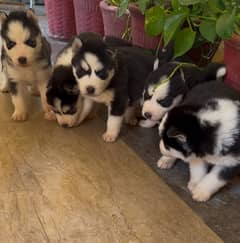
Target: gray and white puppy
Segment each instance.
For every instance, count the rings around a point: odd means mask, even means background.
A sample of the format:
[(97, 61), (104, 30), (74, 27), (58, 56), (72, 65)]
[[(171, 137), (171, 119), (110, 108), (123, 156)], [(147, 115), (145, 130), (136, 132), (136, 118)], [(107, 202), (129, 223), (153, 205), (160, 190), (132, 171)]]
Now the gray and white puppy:
[(36, 17), (32, 10), (27, 10), (25, 11), (14, 11), (7, 15), (2, 13), (0, 17), (2, 25), (1, 34), (3, 44), (2, 47), (2, 59), (3, 71), (5, 72), (7, 79), (7, 85), (2, 86), (2, 91), (6, 91), (8, 87), (9, 89), (14, 107), (14, 112), (11, 118), (16, 121), (22, 121), (26, 120), (28, 115), (27, 100), (28, 86), (31, 85), (31, 93), (35, 95), (40, 93), (43, 109), (45, 113), (45, 118), (49, 119), (53, 119), (53, 113), (51, 113), (46, 100), (46, 88), (51, 72), (51, 63), (50, 59), (51, 53), (51, 49), (49, 44), (45, 38), (43, 37)]

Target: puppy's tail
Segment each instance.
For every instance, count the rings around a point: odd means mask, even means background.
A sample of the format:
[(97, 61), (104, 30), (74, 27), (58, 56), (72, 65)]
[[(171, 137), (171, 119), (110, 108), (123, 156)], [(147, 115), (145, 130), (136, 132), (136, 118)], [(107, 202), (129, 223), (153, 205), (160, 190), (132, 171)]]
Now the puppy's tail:
[(225, 77), (227, 70), (226, 71), (226, 66), (224, 64), (216, 63), (211, 63), (203, 70), (204, 80), (206, 81), (219, 80), (223, 80), (224, 76)]

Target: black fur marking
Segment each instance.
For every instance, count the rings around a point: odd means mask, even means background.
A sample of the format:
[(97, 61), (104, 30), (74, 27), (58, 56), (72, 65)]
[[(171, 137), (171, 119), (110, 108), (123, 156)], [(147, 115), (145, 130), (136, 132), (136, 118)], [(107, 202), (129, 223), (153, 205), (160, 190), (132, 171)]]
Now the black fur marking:
[(18, 84), (17, 83), (13, 81), (9, 81), (9, 89), (11, 94), (13, 95), (17, 95), (18, 91), (17, 88)]
[(24, 11), (12, 11), (8, 16), (3, 22), (1, 32), (2, 37), (3, 37), (6, 41), (8, 32), (9, 24), (12, 22), (17, 21), (22, 23), (24, 28), (28, 28), (30, 31), (30, 38), (35, 39), (38, 34), (39, 36), (40, 30), (38, 24), (32, 16), (28, 16), (26, 12)]
[(221, 180), (228, 181), (232, 179), (236, 176), (240, 174), (240, 165), (236, 165), (238, 166), (229, 167), (225, 167), (220, 171), (219, 176), (219, 177)]

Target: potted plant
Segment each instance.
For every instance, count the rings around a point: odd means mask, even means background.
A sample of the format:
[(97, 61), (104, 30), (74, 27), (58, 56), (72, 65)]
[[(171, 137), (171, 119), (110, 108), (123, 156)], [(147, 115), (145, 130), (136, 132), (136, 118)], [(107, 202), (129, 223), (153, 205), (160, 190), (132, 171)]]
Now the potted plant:
[(75, 17), (77, 33), (86, 32), (96, 32), (102, 34), (104, 34), (102, 17), (100, 9), (99, 4), (101, 0), (72, 0), (74, 1), (74, 5)]
[(100, 7), (103, 19), (104, 29), (104, 34), (106, 35), (118, 37), (120, 38), (125, 37), (128, 35), (130, 22), (130, 14), (128, 9), (126, 9), (124, 13), (120, 16), (118, 16), (119, 8), (120, 4), (120, 0), (102, 0), (100, 3)]
[[(160, 39), (159, 35), (160, 33), (159, 29), (157, 26), (158, 24), (161, 25), (161, 19), (158, 19), (154, 24), (156, 28), (156, 29), (152, 30), (150, 26), (150, 31), (146, 30), (146, 23), (147, 15), (150, 13), (153, 6), (157, 5), (163, 5), (165, 4), (163, 3), (167, 1), (159, 0), (120, 0), (119, 14), (120, 16), (124, 13), (126, 9), (129, 9), (131, 16), (131, 35), (133, 44), (147, 48), (155, 48), (159, 45)], [(158, 13), (160, 7), (158, 7), (153, 10), (157, 18), (161, 17)]]

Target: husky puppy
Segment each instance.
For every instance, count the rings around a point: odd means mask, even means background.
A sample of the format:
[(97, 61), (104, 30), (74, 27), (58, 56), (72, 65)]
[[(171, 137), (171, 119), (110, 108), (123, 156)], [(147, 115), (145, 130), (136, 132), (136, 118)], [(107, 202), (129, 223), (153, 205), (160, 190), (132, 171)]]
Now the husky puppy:
[[(197, 86), (188, 93), (183, 103), (179, 106), (174, 108), (165, 115), (160, 125), (160, 130), (162, 138), (160, 142), (160, 150), (163, 155), (161, 159), (170, 162), (176, 158), (181, 159), (189, 164), (190, 170), (190, 180), (187, 187), (191, 191), (193, 199), (197, 201), (206, 201), (216, 192), (225, 185), (232, 176), (240, 172), (240, 99), (239, 94), (235, 91), (228, 87), (222, 81), (214, 81)], [(208, 164), (212, 166), (209, 171)]]
[[(21, 121), (26, 120), (28, 114), (26, 101), (27, 91), (27, 86), (31, 84), (31, 90), (32, 94), (38, 94), (38, 90), (40, 92), (43, 109), (45, 113), (45, 117), (49, 119), (53, 118), (46, 101), (46, 85), (51, 73), (51, 64), (50, 57), (51, 51), (50, 46), (46, 39), (42, 36), (40, 28), (38, 24), (37, 19), (32, 10), (27, 10), (25, 11), (17, 11), (11, 12), (8, 16), (5, 14), (1, 14), (2, 27), (1, 30), (1, 35), (3, 43), (2, 50), (2, 61), (3, 69), (7, 77), (8, 84), (14, 107), (14, 112), (12, 116), (12, 120)], [(1, 90), (6, 90), (6, 85), (5, 88)]]
[(150, 73), (147, 79), (144, 91), (144, 100), (142, 110), (142, 114), (147, 120), (141, 121), (140, 125), (144, 127), (150, 127), (155, 125), (163, 116), (163, 115), (181, 102), (188, 91), (192, 89), (195, 86), (203, 82), (214, 80), (217, 78), (221, 78), (226, 74), (226, 69), (224, 65), (214, 63), (210, 64), (205, 68), (201, 68), (201, 69), (196, 66), (187, 63), (183, 63), (178, 61), (171, 61), (173, 54), (173, 49), (171, 45), (166, 48), (160, 51), (160, 56), (155, 60), (153, 72)]
[[(77, 83), (74, 76), (73, 76), (71, 63), (73, 51), (72, 45), (73, 41), (72, 39), (63, 49), (58, 55), (54, 67), (54, 69), (48, 84), (47, 99), (48, 103), (52, 108), (53, 111), (56, 115), (57, 121), (61, 126), (65, 127), (69, 127), (78, 126), (86, 117), (91, 110), (93, 106), (87, 106), (92, 103), (88, 101), (87, 102), (87, 98), (83, 98), (80, 94)], [(107, 45), (112, 47), (127, 46), (132, 46), (129, 42), (115, 37), (109, 36), (104, 37), (104, 41)], [(95, 40), (97, 39), (101, 41), (102, 40), (102, 36), (96, 33), (88, 32), (83, 32), (78, 37), (84, 42), (90, 39)]]
[[(88, 106), (88, 101), (87, 103), (80, 94), (77, 82), (73, 74), (71, 61), (73, 56), (73, 49), (72, 44), (74, 39), (72, 39), (62, 50), (57, 56), (53, 71), (47, 86), (47, 101), (50, 106), (52, 110), (56, 115), (57, 120), (58, 124), (64, 127), (69, 127), (78, 126), (86, 117), (91, 110), (93, 106)], [(82, 41), (86, 41), (88, 39), (97, 39), (102, 40), (101, 35), (95, 33), (88, 32), (82, 33), (78, 36)]]
[(81, 95), (89, 99), (89, 103), (97, 102), (106, 104), (108, 108), (108, 114), (107, 127), (106, 131), (103, 135), (103, 139), (107, 142), (114, 142), (119, 135), (121, 126), (125, 114), (125, 121), (130, 124), (136, 124), (137, 122), (135, 115), (135, 105), (141, 99), (144, 86), (145, 80), (152, 68), (153, 64), (153, 56), (151, 53), (136, 47), (130, 47), (110, 48), (104, 41), (94, 40), (84, 42), (76, 38), (73, 45), (76, 51), (72, 60), (73, 70), (74, 75), (78, 83)]

